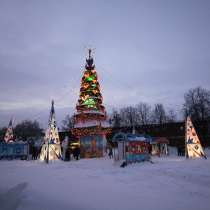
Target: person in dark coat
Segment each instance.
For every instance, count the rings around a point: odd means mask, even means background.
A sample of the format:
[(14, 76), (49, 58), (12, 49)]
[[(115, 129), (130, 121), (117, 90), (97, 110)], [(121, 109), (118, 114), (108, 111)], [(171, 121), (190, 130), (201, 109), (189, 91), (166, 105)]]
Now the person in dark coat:
[(80, 148), (78, 147), (76, 147), (73, 152), (73, 155), (76, 160), (79, 160), (80, 152)]
[(148, 150), (149, 154), (152, 154), (152, 145), (150, 144), (148, 144)]
[(108, 154), (110, 159), (113, 158), (113, 154), (112, 147), (110, 147), (109, 150), (109, 154)]
[(35, 146), (32, 146), (31, 150), (32, 154), (32, 160), (35, 160), (36, 156), (36, 153), (35, 148), (36, 150)]
[(67, 161), (70, 161), (70, 153), (69, 149), (66, 149), (65, 154), (65, 159), (63, 160)]

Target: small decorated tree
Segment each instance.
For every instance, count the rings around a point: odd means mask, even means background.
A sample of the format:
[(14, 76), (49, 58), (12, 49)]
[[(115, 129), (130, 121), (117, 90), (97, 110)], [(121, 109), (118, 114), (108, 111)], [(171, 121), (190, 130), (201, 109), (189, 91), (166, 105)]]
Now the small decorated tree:
[(52, 101), (52, 103), (49, 120), (49, 124), (47, 129), (45, 133), (44, 142), (44, 143), (42, 146), (40, 157), (40, 160), (43, 161), (49, 162), (49, 160), (56, 160), (61, 158), (61, 149), (59, 136), (58, 131), (58, 129), (56, 125), (55, 113), (54, 106), (54, 101)]
[(13, 142), (14, 140), (13, 132), (12, 119), (10, 121), (7, 129), (4, 137), (4, 140), (7, 144), (9, 142)]

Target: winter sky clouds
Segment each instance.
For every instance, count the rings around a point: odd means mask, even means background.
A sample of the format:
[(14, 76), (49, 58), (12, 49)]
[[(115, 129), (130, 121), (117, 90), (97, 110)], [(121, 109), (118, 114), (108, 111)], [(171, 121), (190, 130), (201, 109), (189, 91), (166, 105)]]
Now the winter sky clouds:
[(37, 115), (40, 111), (49, 109), (50, 100), (54, 98), (57, 109), (66, 109), (64, 114), (71, 114), (78, 99), (80, 83), (88, 47), (94, 48), (94, 57), (105, 105), (110, 108), (136, 104), (141, 101), (152, 103), (161, 102), (168, 107), (177, 109), (181, 108), (183, 101), (183, 95), (188, 89), (198, 86), (210, 89), (210, 40), (210, 2), (206, 0), (197, 1), (189, 0), (119, 1), (95, 1), (54, 1), (0, 0), (0, 121), (0, 125), (5, 125), (9, 120), (11, 113), (21, 112), (22, 119), (27, 118), (25, 110), (34, 110), (29, 116)]

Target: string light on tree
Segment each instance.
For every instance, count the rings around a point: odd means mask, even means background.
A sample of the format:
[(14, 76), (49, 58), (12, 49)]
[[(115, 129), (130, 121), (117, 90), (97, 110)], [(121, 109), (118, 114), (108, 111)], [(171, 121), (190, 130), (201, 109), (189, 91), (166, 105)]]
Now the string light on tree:
[(75, 122), (73, 130), (72, 128), (72, 133), (77, 136), (80, 140), (81, 152), (81, 157), (99, 157), (103, 156), (103, 148), (106, 142), (106, 134), (112, 131), (111, 130), (107, 121), (107, 117), (103, 103), (102, 105), (103, 99), (100, 90), (100, 86), (98, 80), (98, 78), (93, 59), (91, 55), (91, 48), (88, 51), (88, 58), (86, 59), (86, 63), (84, 72), (82, 78), (79, 98), (76, 107)]

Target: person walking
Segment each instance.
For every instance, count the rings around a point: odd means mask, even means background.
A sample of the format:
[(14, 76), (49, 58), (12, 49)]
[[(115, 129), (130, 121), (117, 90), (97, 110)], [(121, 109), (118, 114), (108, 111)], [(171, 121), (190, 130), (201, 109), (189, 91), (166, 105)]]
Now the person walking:
[(113, 154), (112, 147), (109, 148), (109, 153), (108, 154), (110, 159), (113, 158)]

